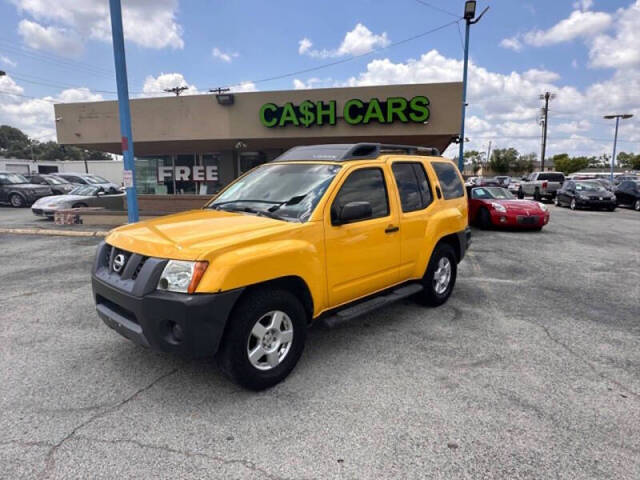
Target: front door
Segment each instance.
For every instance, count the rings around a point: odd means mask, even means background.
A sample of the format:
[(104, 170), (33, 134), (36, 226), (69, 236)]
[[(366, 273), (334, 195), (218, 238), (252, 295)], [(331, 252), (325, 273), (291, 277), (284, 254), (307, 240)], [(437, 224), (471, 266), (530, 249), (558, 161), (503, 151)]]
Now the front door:
[[(349, 173), (330, 202), (331, 207), (325, 213), (326, 231), (326, 241), (327, 277), (330, 307), (334, 307), (398, 283), (400, 262), (400, 237), (398, 227), (398, 213), (394, 198), (390, 199), (388, 193), (389, 178), (386, 166), (359, 168)], [(372, 217), (336, 226), (336, 214), (346, 203), (368, 201), (372, 209)]]

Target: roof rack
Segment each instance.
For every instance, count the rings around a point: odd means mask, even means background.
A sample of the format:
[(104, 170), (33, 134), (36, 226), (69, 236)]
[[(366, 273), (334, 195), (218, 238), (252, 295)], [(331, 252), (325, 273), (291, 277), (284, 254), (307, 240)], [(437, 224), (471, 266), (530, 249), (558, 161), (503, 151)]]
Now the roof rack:
[(333, 161), (338, 162), (352, 160), (374, 159), (383, 154), (398, 153), (412, 155), (440, 156), (440, 152), (435, 148), (410, 145), (402, 145), (375, 143), (357, 143), (355, 144), (329, 144), (302, 146), (293, 147), (272, 161), (274, 162), (283, 161), (303, 161), (316, 160)]

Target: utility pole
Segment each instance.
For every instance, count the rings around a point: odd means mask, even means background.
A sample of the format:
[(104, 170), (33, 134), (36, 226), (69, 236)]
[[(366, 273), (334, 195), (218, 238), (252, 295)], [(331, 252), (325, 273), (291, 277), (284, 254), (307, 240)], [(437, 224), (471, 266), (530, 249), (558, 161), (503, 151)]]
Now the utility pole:
[(549, 92), (545, 92), (545, 94), (542, 94), (538, 97), (545, 100), (545, 105), (542, 110), (543, 118), (541, 122), (543, 129), (543, 134), (541, 152), (541, 171), (544, 171), (544, 165), (546, 149), (547, 137), (548, 113), (549, 100), (555, 98), (555, 94)]
[(164, 89), (164, 92), (171, 93), (175, 93), (176, 96), (180, 96), (181, 93), (190, 88), (187, 86), (179, 86), (181, 87), (176, 86), (176, 87)]
[(614, 172), (616, 153), (617, 140), (619, 124), (619, 119), (627, 119), (631, 118), (634, 114), (616, 114), (614, 115), (607, 115), (602, 118), (607, 119), (616, 119), (615, 132), (614, 137), (613, 152), (611, 160), (610, 173), (610, 181), (613, 186), (614, 178)]
[(121, 141), (124, 164), (123, 181), (126, 191), (128, 218), (129, 223), (136, 223), (139, 218), (137, 196), (135, 181), (135, 167), (133, 141), (132, 134), (127, 76), (123, 32), (121, 5), (120, 0), (109, 0), (115, 66), (118, 97), (118, 103), (121, 133)]
[(226, 92), (230, 91), (230, 88), (226, 88), (219, 87), (210, 89), (209, 88), (209, 92), (218, 94), (219, 95)]
[(480, 20), (489, 8), (488, 6), (482, 11), (478, 18), (474, 20), (477, 1), (473, 0), (466, 0), (463, 18), (466, 22), (463, 73), (462, 109), (461, 120), (460, 137), (458, 163), (458, 167), (461, 173), (464, 167), (464, 139), (466, 104), (467, 79), (468, 65), (469, 41), (470, 26), (480, 21)]
[(487, 153), (486, 161), (487, 165), (490, 160), (491, 151), (492, 147), (492, 140), (490, 140), (489, 143)]

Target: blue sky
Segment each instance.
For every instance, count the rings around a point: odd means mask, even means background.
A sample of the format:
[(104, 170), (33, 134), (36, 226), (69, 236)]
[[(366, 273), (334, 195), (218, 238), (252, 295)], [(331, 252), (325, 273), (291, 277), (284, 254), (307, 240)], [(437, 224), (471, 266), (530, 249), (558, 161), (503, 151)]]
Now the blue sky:
[[(289, 0), (273, 1), (123, 0), (130, 88), (134, 96), (158, 95), (164, 87), (190, 85), (190, 93), (202, 92), (212, 87), (234, 85), (236, 90), (266, 90), (351, 85), (452, 81), (461, 79), (462, 46), (456, 16), (463, 11), (464, 0), (367, 0), (304, 2)], [(640, 150), (640, 34), (635, 31), (640, 22), (640, 0), (478, 1), (478, 12), (488, 4), (491, 8), (482, 21), (472, 28), (468, 135), (471, 148), (485, 149), (490, 140), (497, 147), (514, 146), (523, 152), (539, 152), (538, 94), (548, 90), (558, 94), (551, 104), (549, 153), (595, 154), (611, 151), (612, 125), (600, 117), (606, 113), (636, 113), (621, 129), (621, 150)], [(0, 0), (0, 68), (8, 73), (0, 79), (0, 122), (18, 126), (37, 138), (52, 139), (55, 131), (51, 105), (56, 102), (113, 99), (115, 89), (107, 0)], [(345, 61), (338, 65), (265, 83), (257, 80), (325, 65), (337, 61)], [(393, 44), (442, 26), (441, 30), (398, 45)]]

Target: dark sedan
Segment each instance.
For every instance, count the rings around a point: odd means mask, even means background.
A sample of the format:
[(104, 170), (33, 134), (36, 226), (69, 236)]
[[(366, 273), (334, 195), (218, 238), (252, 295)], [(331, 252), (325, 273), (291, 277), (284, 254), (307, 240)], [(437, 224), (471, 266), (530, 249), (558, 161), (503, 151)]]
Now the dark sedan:
[(594, 180), (587, 180), (577, 181), (571, 180), (565, 182), (556, 195), (555, 202), (556, 206), (567, 206), (573, 210), (580, 208), (605, 209), (612, 211), (616, 209), (616, 197), (613, 193), (609, 191), (598, 182)]
[(34, 174), (25, 176), (31, 183), (41, 185), (49, 186), (53, 192), (54, 195), (62, 195), (70, 193), (77, 186), (62, 178), (53, 175), (41, 174)]
[(640, 211), (640, 180), (627, 180), (620, 183), (620, 185), (616, 188), (615, 193), (618, 205), (630, 207), (637, 211)]
[(30, 183), (25, 177), (19, 174), (11, 172), (0, 172), (0, 203), (8, 203), (12, 206), (17, 208), (27, 206), (33, 203), (40, 198), (52, 195), (53, 193), (50, 187)]

